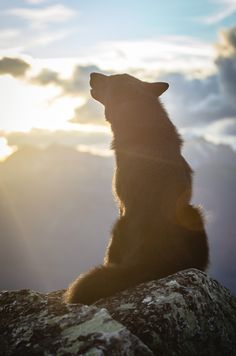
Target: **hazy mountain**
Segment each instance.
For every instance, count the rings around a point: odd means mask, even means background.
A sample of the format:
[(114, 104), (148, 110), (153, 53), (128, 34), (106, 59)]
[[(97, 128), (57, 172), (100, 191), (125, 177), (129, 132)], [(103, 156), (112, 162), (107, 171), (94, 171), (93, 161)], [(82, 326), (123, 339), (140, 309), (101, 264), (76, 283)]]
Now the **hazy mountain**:
[(235, 278), (236, 272), (235, 256), (236, 246), (235, 213), (236, 195), (235, 185), (236, 179), (236, 153), (228, 145), (214, 145), (203, 140), (199, 139), (188, 142), (185, 147), (185, 156), (195, 170), (194, 179), (194, 190), (193, 201), (198, 204), (202, 205), (206, 216), (206, 223), (210, 246), (210, 251), (211, 261), (209, 270), (210, 274), (232, 290), (236, 295), (236, 282)]
[[(1, 242), (8, 234), (8, 225), (11, 229), (16, 220), (22, 231), (17, 230), (12, 234), (11, 251), (7, 250), (9, 265), (23, 272), (21, 261), (25, 261), (24, 257), (19, 261), (14, 258), (18, 245), (14, 243), (17, 240), (30, 257), (32, 267), (40, 274), (42, 281), (39, 285), (39, 289), (53, 289), (63, 287), (80, 272), (101, 261), (108, 238), (110, 229), (115, 216), (115, 206), (111, 192), (112, 167), (113, 163), (112, 159), (98, 157), (85, 153), (80, 153), (75, 150), (56, 146), (53, 146), (45, 150), (41, 150), (30, 147), (26, 147), (17, 152), (4, 163), (0, 164), (0, 184), (7, 193), (8, 203), (14, 212), (7, 218), (13, 222), (1, 226)], [(5, 207), (1, 208), (1, 216), (6, 216)], [(3, 278), (0, 287), (6, 289)], [(18, 280), (18, 276), (14, 280), (13, 287)], [(23, 288), (25, 277), (21, 278)]]
[[(0, 289), (29, 287), (41, 290), (50, 290), (65, 287), (76, 276), (90, 267), (102, 261), (110, 230), (117, 213), (111, 190), (113, 159), (79, 152), (73, 149), (59, 146), (52, 146), (43, 150), (30, 147), (21, 148), (6, 161), (0, 164), (0, 229), (1, 252), (0, 267), (2, 272), (0, 279)], [(227, 146), (214, 145), (201, 140), (191, 140), (185, 146), (185, 155), (196, 170), (194, 178), (194, 202), (202, 205), (206, 213), (207, 229), (209, 237), (211, 256), (210, 274), (218, 279), (236, 293), (236, 282), (234, 278), (236, 271), (234, 257), (236, 244), (235, 227), (235, 215), (236, 193), (235, 189), (236, 167), (236, 153)]]

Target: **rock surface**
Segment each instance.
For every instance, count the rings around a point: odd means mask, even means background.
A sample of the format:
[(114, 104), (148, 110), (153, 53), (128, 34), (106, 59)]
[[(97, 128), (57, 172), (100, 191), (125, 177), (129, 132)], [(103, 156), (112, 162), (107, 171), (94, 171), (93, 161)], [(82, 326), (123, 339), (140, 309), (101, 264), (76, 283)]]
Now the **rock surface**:
[(61, 298), (63, 291), (44, 294), (27, 290), (0, 293), (0, 355), (13, 355), (17, 356), (38, 355), (95, 355), (135, 355), (139, 356), (146, 355), (178, 355), (185, 356), (200, 355), (215, 356), (236, 355), (236, 300), (228, 290), (202, 272), (192, 269), (183, 271), (163, 279), (143, 284), (103, 300), (98, 301), (94, 306), (87, 306), (63, 303)]
[(67, 305), (61, 302), (61, 293), (50, 293), (46, 295), (28, 290), (22, 290), (18, 292), (1, 292), (0, 297), (0, 355), (31, 356), (50, 355), (94, 355), (153, 355), (153, 353), (135, 336), (130, 333), (125, 326), (112, 319), (108, 312), (103, 308), (98, 308), (93, 306), (73, 305)]
[(189, 269), (163, 279), (139, 285), (135, 289), (125, 291), (121, 294), (112, 297), (104, 301), (102, 300), (96, 303), (97, 306), (106, 308), (114, 319), (120, 322), (143, 341), (156, 355), (174, 355), (189, 356), (196, 355), (217, 356), (236, 355), (236, 300), (227, 289), (223, 287), (216, 281), (210, 278), (204, 273), (195, 269)]

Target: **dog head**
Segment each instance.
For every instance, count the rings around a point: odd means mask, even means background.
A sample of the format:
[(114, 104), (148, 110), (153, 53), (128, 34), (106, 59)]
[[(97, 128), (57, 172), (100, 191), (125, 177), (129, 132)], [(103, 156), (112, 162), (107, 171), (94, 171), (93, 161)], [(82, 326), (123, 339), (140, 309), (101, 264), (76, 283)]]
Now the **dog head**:
[(111, 75), (109, 76), (99, 73), (91, 73), (90, 78), (91, 94), (93, 98), (101, 103), (105, 106), (114, 104), (120, 102), (145, 94), (152, 95), (158, 97), (167, 90), (169, 86), (168, 83), (162, 82), (158, 82), (150, 83), (142, 81), (130, 75), (126, 74)]

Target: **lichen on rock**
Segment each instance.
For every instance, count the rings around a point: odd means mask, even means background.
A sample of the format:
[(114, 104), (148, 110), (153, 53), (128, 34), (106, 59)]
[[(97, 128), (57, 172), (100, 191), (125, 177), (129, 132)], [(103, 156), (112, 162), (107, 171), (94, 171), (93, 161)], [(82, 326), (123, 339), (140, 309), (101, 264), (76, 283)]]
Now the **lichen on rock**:
[(123, 325), (111, 318), (106, 309), (92, 306), (76, 305), (69, 305), (62, 302), (61, 293), (42, 294), (28, 290), (0, 293), (0, 355), (12, 355), (23, 356), (28, 355), (56, 355), (60, 356), (65, 355), (91, 355), (95, 356), (108, 354), (111, 355), (153, 355), (153, 353), (135, 336)]
[(88, 355), (92, 356), (111, 355), (143, 356), (147, 355), (170, 356), (236, 356), (236, 300), (228, 290), (202, 272), (194, 269), (179, 272), (163, 279), (142, 284), (134, 288), (119, 293), (109, 298), (99, 301), (92, 306), (69, 304), (64, 304), (62, 297), (64, 290), (45, 294), (28, 290), (0, 292), (0, 355), (9, 356), (53, 356)]
[[(94, 304), (107, 308), (114, 319), (118, 320), (137, 336), (158, 356), (177, 355), (186, 356), (213, 355), (215, 356), (236, 355), (236, 299), (232, 296), (228, 290), (199, 270), (193, 269), (189, 269), (160, 280), (144, 283), (131, 290), (124, 291), (104, 301), (100, 301)], [(126, 307), (124, 312), (122, 306), (131, 305), (131, 309)]]

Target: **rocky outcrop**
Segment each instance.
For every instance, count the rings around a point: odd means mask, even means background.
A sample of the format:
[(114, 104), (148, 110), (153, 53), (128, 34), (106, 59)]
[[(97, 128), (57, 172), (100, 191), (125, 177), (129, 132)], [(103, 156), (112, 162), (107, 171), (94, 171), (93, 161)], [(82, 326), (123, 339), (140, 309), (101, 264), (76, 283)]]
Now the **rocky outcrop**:
[(192, 269), (177, 273), (164, 279), (143, 284), (115, 295), (109, 298), (99, 301), (92, 306), (65, 304), (61, 298), (63, 291), (44, 294), (27, 290), (0, 293), (0, 355), (33, 355), (139, 355), (178, 355), (185, 356), (200, 355), (215, 356), (236, 355), (236, 300), (228, 290), (202, 272)]
[(204, 273), (195, 269), (180, 272), (166, 278), (140, 285), (131, 291), (128, 290), (105, 301), (100, 301), (95, 304), (106, 308), (114, 319), (120, 322), (143, 341), (156, 355), (174, 355), (189, 356), (196, 355), (217, 356), (236, 355), (236, 299), (232, 296), (228, 290), (223, 287), (216, 281), (210, 278)]
[(48, 355), (128, 355), (153, 355), (153, 353), (135, 336), (124, 326), (113, 319), (105, 309), (92, 306), (67, 305), (61, 302), (61, 297), (62, 293), (52, 293), (47, 295), (27, 290), (22, 290), (18, 292), (2, 292), (0, 296), (0, 346), (1, 350), (0, 355), (31, 356)]

